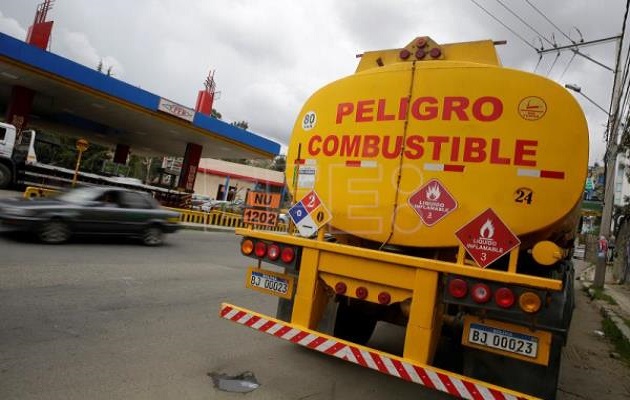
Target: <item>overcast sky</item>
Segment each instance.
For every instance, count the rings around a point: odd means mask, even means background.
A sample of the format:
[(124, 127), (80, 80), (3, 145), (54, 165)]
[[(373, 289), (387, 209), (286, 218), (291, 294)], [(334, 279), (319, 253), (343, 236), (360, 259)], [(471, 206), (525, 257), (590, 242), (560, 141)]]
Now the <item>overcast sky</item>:
[[(571, 53), (549, 54), (538, 63), (538, 56), (532, 48), (474, 4), (480, 4), (530, 43), (540, 47), (540, 37), (505, 9), (503, 3), (549, 41), (553, 35), (560, 46), (570, 42), (534, 9), (532, 4), (574, 41), (579, 39), (578, 29), (587, 41), (621, 34), (625, 0), (575, 0), (553, 1), (524, 0), (399, 0), (321, 0), (313, 1), (283, 0), (193, 0), (183, 1), (147, 0), (56, 0), (48, 18), (55, 21), (50, 50), (94, 69), (102, 59), (106, 69), (111, 66), (116, 78), (192, 108), (209, 70), (216, 70), (215, 78), (220, 95), (214, 106), (227, 122), (246, 120), (251, 130), (286, 145), (294, 122), (303, 103), (315, 90), (332, 81), (353, 73), (357, 63), (356, 54), (369, 50), (402, 47), (415, 37), (426, 35), (441, 43), (487, 39), (508, 41), (507, 45), (499, 46), (499, 54), (505, 66), (546, 75), (560, 83), (578, 84), (586, 95), (605, 108), (609, 107), (613, 77), (611, 72), (579, 56), (571, 60)], [(1, 0), (0, 5), (0, 31), (23, 40), (40, 0)], [(602, 162), (604, 151), (603, 137), (607, 118), (605, 113), (576, 93), (589, 121), (591, 144), (590, 162)], [(616, 54), (615, 42), (587, 47), (582, 51), (602, 63), (613, 68)], [(551, 46), (542, 39), (546, 48)]]

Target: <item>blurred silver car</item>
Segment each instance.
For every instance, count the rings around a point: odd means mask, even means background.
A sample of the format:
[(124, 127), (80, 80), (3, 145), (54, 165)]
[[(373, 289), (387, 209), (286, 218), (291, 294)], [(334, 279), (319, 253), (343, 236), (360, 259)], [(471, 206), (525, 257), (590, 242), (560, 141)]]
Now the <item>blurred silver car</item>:
[(165, 233), (173, 233), (179, 229), (179, 213), (162, 208), (148, 193), (110, 187), (81, 187), (51, 198), (11, 199), (0, 201), (0, 222), (5, 229), (30, 232), (45, 243), (63, 243), (73, 235), (110, 235), (139, 237), (145, 245), (155, 246), (163, 243)]

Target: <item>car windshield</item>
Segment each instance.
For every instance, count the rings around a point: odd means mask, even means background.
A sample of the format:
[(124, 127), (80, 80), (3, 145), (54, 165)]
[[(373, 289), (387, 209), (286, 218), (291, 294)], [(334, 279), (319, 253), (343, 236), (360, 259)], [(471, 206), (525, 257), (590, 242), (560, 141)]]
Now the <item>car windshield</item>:
[(59, 200), (75, 204), (84, 204), (89, 201), (93, 201), (98, 194), (99, 193), (92, 188), (88, 187), (83, 187), (85, 188), (80, 188), (69, 191), (58, 196)]

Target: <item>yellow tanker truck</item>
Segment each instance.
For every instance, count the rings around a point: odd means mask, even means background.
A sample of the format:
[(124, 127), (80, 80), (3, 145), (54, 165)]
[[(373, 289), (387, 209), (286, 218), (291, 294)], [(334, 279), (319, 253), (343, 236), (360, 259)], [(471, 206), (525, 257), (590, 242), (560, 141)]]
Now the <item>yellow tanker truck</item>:
[[(439, 45), (427, 37), (418, 37), (403, 48), (362, 53), (356, 73), (323, 87), (309, 98), (296, 120), (288, 151), (286, 177), (296, 204), (288, 211), (293, 223), (289, 234), (240, 229), (242, 254), (254, 259), (246, 277), (246, 287), (280, 297), (275, 318), (229, 304), (221, 304), (221, 317), (274, 336), (353, 363), (465, 399), (555, 399), (562, 350), (568, 334), (574, 303), (574, 273), (571, 256), (588, 162), (588, 130), (582, 110), (566, 89), (542, 76), (501, 67), (492, 40)], [(378, 320), (406, 327), (402, 354), (390, 354), (368, 346)]]

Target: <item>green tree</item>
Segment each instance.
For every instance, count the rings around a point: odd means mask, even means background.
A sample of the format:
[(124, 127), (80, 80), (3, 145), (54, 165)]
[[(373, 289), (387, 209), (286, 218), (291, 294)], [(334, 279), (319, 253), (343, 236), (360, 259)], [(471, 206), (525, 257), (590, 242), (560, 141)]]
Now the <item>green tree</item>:
[(222, 114), (215, 109), (213, 108), (211, 113), (211, 117), (221, 120), (222, 118)]

